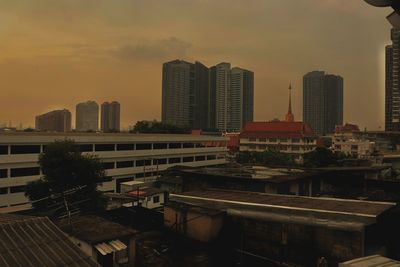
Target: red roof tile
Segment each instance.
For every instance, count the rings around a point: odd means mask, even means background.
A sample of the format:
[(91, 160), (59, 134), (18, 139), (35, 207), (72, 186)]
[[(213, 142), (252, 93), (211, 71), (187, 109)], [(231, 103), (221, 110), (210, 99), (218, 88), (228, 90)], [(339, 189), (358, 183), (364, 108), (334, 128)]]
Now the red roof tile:
[(312, 137), (316, 137), (316, 135), (312, 129), (307, 123), (303, 122), (294, 122), (281, 121), (277, 122), (253, 122), (247, 123), (244, 129), (240, 135), (241, 138), (293, 138)]

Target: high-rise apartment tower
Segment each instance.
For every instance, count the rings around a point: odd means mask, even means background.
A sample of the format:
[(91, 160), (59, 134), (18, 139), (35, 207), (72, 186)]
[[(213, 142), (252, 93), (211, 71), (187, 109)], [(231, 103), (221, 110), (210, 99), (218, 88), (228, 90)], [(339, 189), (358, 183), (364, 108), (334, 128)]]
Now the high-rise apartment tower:
[(343, 124), (343, 78), (340, 76), (326, 74), (322, 71), (314, 71), (306, 74), (303, 78), (303, 121), (307, 122), (318, 135), (325, 135), (334, 132), (335, 126)]
[(391, 32), (391, 36), (392, 44), (386, 47), (386, 56), (385, 95), (385, 131), (400, 131), (400, 76), (399, 78), (400, 72), (400, 28), (392, 28)]
[(254, 96), (254, 76), (253, 72), (238, 68), (231, 69), (230, 63), (221, 63), (209, 69), (204, 65), (199, 62), (191, 63), (180, 60), (175, 60), (163, 64), (162, 107), (162, 121), (165, 123), (195, 129), (217, 129), (221, 131), (238, 131), (248, 122), (253, 120)]
[(120, 105), (118, 102), (114, 101), (110, 103), (108, 102), (104, 102), (101, 106), (101, 128), (102, 132), (118, 132), (120, 129)]
[(88, 101), (86, 102), (77, 104), (76, 107), (76, 130), (79, 131), (98, 131), (99, 117), (99, 107), (97, 103), (93, 101)]
[(65, 109), (61, 110), (55, 110), (35, 117), (35, 129), (40, 131), (59, 132), (67, 132), (71, 131), (71, 114), (69, 110)]

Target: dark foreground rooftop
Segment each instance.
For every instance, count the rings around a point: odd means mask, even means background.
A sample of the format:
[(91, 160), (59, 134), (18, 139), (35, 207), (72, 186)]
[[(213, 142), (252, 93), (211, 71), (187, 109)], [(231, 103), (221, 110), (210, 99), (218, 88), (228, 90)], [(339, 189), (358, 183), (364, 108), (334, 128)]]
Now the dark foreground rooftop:
[(43, 266), (49, 267), (70, 266), (78, 267), (83, 266), (100, 266), (85, 254), (74, 244), (69, 240), (67, 236), (46, 217), (37, 217), (21, 216), (5, 214), (0, 214), (0, 266), (5, 267), (12, 267)]
[(112, 222), (100, 217), (96, 216), (89, 215), (87, 216), (79, 216), (71, 218), (71, 224), (69, 224), (68, 218), (58, 223), (58, 225), (63, 231), (67, 233), (91, 244), (94, 244), (102, 242), (116, 239), (120, 239), (129, 237), (135, 234), (136, 232), (135, 230), (128, 228), (117, 223)]
[[(219, 200), (228, 203), (239, 203), (247, 205), (260, 206), (268, 206), (274, 208), (305, 210), (336, 213), (343, 213), (356, 214), (369, 217), (375, 217), (396, 205), (395, 203), (383, 202), (377, 202), (327, 198), (318, 198), (280, 195), (260, 193), (239, 191), (208, 189), (208, 190), (185, 192), (175, 196), (181, 196), (188, 198), (197, 199)], [(175, 197), (174, 193), (170, 195)]]

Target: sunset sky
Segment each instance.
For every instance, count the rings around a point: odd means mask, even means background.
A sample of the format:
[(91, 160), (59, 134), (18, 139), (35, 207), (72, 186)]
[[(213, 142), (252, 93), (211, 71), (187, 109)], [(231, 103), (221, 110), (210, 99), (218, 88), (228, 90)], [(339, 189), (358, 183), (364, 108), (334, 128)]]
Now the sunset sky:
[(179, 58), (191, 61), (199, 61), (209, 66), (225, 61), (255, 72), (255, 120), (269, 120), (275, 118), (283, 118), (287, 108), (287, 86), (292, 82), (295, 119), (302, 119), (302, 76), (309, 71), (320, 70), (344, 76), (344, 122), (358, 123), (362, 128), (377, 129), (384, 126), (384, 46), (390, 43), (390, 26), (384, 18), (391, 10), (372, 7), (360, 0), (139, 0), (0, 0), (0, 124), (12, 121), (13, 125), (34, 126), (34, 116), (54, 109), (68, 108), (75, 118), (75, 103), (93, 99), (100, 104), (105, 101), (119, 101), (121, 105), (121, 122), (123, 127), (134, 124), (138, 120), (160, 119), (161, 107), (161, 70), (163, 62)]

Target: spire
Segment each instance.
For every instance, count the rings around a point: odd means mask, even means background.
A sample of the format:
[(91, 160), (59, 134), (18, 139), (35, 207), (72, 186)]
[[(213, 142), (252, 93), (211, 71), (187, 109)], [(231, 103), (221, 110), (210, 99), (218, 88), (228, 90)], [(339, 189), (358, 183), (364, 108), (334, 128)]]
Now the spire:
[(289, 104), (288, 111), (285, 117), (285, 121), (288, 122), (294, 122), (294, 116), (292, 112), (291, 99), (291, 91), (292, 87), (290, 82), (289, 89)]

